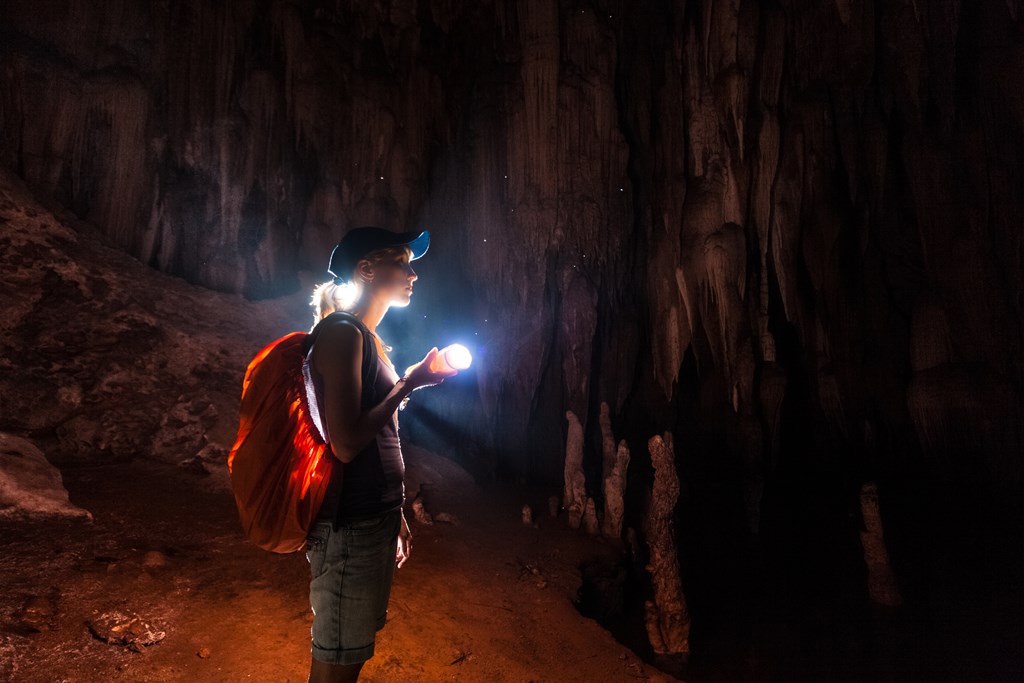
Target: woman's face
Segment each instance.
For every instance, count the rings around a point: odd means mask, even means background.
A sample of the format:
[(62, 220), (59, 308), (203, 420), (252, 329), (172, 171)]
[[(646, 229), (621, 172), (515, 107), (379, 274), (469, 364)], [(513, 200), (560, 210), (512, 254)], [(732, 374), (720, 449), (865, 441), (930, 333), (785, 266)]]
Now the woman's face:
[(413, 289), (413, 282), (418, 278), (410, 263), (410, 253), (408, 249), (387, 250), (376, 258), (372, 254), (367, 273), (370, 277), (366, 283), (371, 295), (382, 300), (391, 306), (404, 307), (409, 305)]

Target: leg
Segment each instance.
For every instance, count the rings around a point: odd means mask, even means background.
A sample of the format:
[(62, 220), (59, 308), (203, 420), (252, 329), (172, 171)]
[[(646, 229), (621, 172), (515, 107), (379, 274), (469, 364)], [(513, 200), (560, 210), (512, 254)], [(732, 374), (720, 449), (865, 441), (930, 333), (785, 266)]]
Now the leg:
[(364, 666), (362, 662), (356, 664), (346, 665), (333, 664), (319, 661), (314, 658), (311, 661), (311, 665), (308, 683), (356, 683), (361, 669)]
[(315, 527), (310, 536), (311, 547), (307, 554), (311, 566), (310, 603), (315, 613), (311, 629), (313, 658), (310, 669), (309, 683), (356, 683), (365, 660), (373, 656), (375, 633), (384, 625), (391, 580), (394, 571), (397, 537), (402, 517), (400, 511), (374, 518), (349, 522), (334, 531), (329, 524)]

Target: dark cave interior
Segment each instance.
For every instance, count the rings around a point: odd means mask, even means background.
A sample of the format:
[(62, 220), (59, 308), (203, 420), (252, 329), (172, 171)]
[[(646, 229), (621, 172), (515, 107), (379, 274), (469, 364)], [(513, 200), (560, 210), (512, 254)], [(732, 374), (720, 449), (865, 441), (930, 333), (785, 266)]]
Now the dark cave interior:
[[(59, 580), (20, 569), (19, 539), (55, 513), (23, 508), (12, 458), (32, 448), (88, 505), (87, 474), (134, 462), (182, 464), (224, 479), (246, 363), (269, 339), (309, 325), (308, 292), (324, 278), (329, 250), (349, 228), (365, 225), (432, 231), (413, 306), (389, 314), (380, 335), (395, 347), (396, 366), (410, 366), (432, 345), (467, 344), (475, 365), (401, 412), (402, 440), (454, 463), (480, 487), (539, 502), (563, 492), (557, 526), (581, 527), (588, 499), (599, 523), (607, 522), (611, 495), (622, 498), (620, 533), (592, 534), (603, 552), (580, 551), (578, 608), (649, 665), (646, 676), (692, 680), (1018, 680), (1024, 673), (1024, 5), (1020, 0), (641, 0), (459, 0), (70, 2), (9, 0), (0, 7), (0, 305), (0, 433), (4, 440), (0, 520), (8, 528), (8, 572), (24, 585)], [(31, 590), (18, 588), (3, 605), (0, 650), (27, 681), (42, 645), (22, 625)], [(684, 599), (685, 645), (644, 606), (666, 609), (661, 585), (675, 581)], [(521, 669), (420, 669), (424, 680), (514, 680)], [(679, 496), (664, 503), (652, 439), (665, 437)], [(539, 652), (534, 674), (544, 680), (574, 680), (579, 670)], [(620, 489), (608, 488), (617, 446), (628, 450)], [(409, 673), (382, 663), (373, 680), (408, 680)], [(575, 452), (583, 488), (571, 493), (569, 459)], [(661, 571), (659, 537), (676, 552)]]

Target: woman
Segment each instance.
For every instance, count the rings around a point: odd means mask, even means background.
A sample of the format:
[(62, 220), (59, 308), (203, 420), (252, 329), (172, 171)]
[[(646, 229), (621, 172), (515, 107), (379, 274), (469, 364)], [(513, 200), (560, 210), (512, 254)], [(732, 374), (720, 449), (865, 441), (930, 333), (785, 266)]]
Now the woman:
[(432, 372), (429, 366), (438, 353), (436, 348), (399, 378), (387, 354), (391, 349), (377, 337), (376, 328), (391, 306), (408, 306), (417, 276), (410, 263), (426, 253), (430, 233), (394, 233), (377, 227), (351, 229), (332, 253), (329, 270), (335, 279), (316, 288), (313, 304), (318, 325), (309, 357), (310, 375), (316, 386), (320, 413), (332, 452), (342, 464), (335, 467), (322, 508), (308, 538), (307, 558), (311, 568), (310, 600), (314, 613), (312, 629), (312, 659), (309, 681), (356, 681), (364, 662), (373, 655), (375, 632), (383, 627), (394, 569), (409, 558), (412, 538), (402, 510), (404, 499), (404, 465), (398, 436), (397, 409), (413, 390), (440, 383), (455, 371)]

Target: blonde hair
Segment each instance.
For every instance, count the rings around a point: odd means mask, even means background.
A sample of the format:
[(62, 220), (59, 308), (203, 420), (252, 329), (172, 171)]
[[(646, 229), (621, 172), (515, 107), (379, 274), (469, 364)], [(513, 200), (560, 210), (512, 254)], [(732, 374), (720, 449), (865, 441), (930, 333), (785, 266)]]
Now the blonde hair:
[[(314, 288), (310, 305), (314, 308), (314, 326), (321, 320), (332, 313), (340, 311), (351, 312), (361, 297), (364, 287), (364, 281), (354, 272), (348, 280), (337, 285), (333, 279), (320, 284)], [(365, 260), (374, 265), (384, 258), (402, 253), (412, 256), (411, 248), (404, 246), (388, 247), (374, 251), (359, 260)]]
[(355, 281), (345, 282), (339, 285), (332, 280), (319, 284), (314, 288), (311, 303), (314, 309), (314, 326), (321, 320), (332, 313), (339, 311), (350, 311), (358, 300), (362, 290), (362, 284)]

